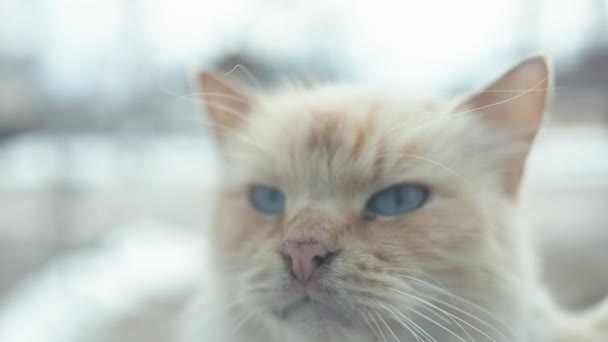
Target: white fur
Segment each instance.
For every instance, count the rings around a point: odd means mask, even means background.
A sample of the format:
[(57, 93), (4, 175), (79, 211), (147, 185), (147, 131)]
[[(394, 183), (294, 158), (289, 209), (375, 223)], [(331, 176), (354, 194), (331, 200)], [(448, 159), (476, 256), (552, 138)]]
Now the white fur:
[[(204, 280), (200, 298), (189, 317), (183, 342), (219, 341), (240, 342), (370, 342), (374, 341), (501, 342), (561, 342), (560, 328), (568, 331), (585, 330), (556, 308), (537, 278), (534, 258), (525, 227), (517, 222), (515, 200), (502, 188), (508, 158), (530, 147), (517, 141), (517, 132), (492, 131), (488, 124), (473, 113), (459, 112), (448, 107), (405, 104), (397, 100), (346, 87), (326, 87), (308, 91), (292, 91), (257, 101), (241, 126), (222, 141), (223, 167), (208, 257), (211, 271)], [(273, 224), (273, 219), (254, 216), (244, 196), (228, 196), (252, 183), (271, 184), (281, 188), (288, 196), (293, 215), (308, 211), (331, 229), (340, 229), (348, 213), (359, 210), (371, 194), (381, 188), (405, 180), (430, 184), (439, 190), (415, 227), (394, 223), (401, 234), (408, 234), (406, 230), (431, 223), (401, 247), (392, 240), (404, 237), (387, 227), (390, 221), (376, 223), (371, 239), (384, 246), (370, 246), (346, 235), (345, 253), (331, 265), (332, 274), (321, 280), (336, 293), (330, 297), (338, 302), (350, 323), (343, 325), (315, 307), (307, 307), (288, 322), (272, 316), (272, 310), (288, 303), (291, 298), (285, 288), (290, 281), (276, 253), (277, 241), (264, 235)], [(406, 280), (389, 272), (392, 261), (383, 264), (374, 259), (372, 250), (394, 252), (398, 265), (437, 275), (437, 283), (421, 276), (428, 283), (420, 289), (414, 280)], [(311, 149), (307, 142), (314, 130), (322, 130), (324, 119), (336, 113), (342, 116), (331, 133), (324, 136), (333, 149)], [(351, 157), (356, 132), (372, 111), (375, 118), (374, 128), (366, 136), (366, 144), (358, 158)], [(370, 179), (370, 171), (378, 154), (384, 153), (385, 170), (378, 181)], [(399, 158), (404, 147), (420, 145), (420, 151), (405, 163)], [(368, 272), (356, 271), (354, 264), (368, 262), (382, 266), (380, 271)], [(410, 320), (407, 328), (392, 311), (399, 311)], [(229, 246), (239, 243), (235, 251)], [(417, 328), (417, 337), (410, 331)]]

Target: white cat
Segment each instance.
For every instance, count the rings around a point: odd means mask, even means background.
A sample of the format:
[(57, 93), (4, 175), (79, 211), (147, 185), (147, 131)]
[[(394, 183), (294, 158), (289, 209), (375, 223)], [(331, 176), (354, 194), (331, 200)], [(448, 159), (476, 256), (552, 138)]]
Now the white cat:
[(538, 280), (526, 228), (516, 222), (518, 191), (529, 149), (541, 124), (551, 76), (544, 57), (532, 57), (517, 65), (485, 89), (458, 103), (406, 103), (393, 97), (353, 87), (330, 85), (307, 88), (288, 87), (273, 94), (250, 94), (211, 74), (201, 74), (200, 79), (221, 157), (221, 178), (215, 196), (208, 258), (211, 270), (202, 284), (201, 297), (189, 318), (185, 342), (219, 341), (242, 342), (246, 341), (317, 342), (329, 341), (506, 342), (608, 341), (608, 337), (593, 336), (603, 323), (599, 314), (573, 317), (557, 308)]

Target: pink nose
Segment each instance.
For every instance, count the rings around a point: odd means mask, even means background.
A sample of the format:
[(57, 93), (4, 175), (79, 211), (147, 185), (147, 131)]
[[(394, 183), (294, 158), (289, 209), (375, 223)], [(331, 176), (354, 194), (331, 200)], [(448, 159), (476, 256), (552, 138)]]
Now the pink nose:
[(326, 261), (331, 254), (325, 245), (315, 240), (304, 240), (302, 241), (288, 241), (284, 243), (281, 249), (281, 253), (290, 259), (292, 272), (296, 279), (302, 284), (306, 284), (310, 281), (316, 270), (320, 265)]

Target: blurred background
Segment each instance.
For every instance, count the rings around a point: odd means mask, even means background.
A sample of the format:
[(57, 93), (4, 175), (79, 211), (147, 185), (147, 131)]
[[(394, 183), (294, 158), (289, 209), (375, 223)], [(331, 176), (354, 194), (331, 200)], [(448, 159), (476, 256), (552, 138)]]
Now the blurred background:
[(553, 57), (557, 79), (550, 120), (531, 156), (522, 213), (537, 238), (545, 278), (562, 305), (581, 310), (608, 293), (608, 103), (608, 0), (465, 0), (455, 1), (261, 0), (0, 0), (0, 340), (4, 342), (141, 341), (171, 341), (173, 326), (188, 295), (194, 290), (201, 265), (199, 230), (205, 224), (206, 189), (215, 179), (214, 157), (200, 101), (190, 79), (195, 68), (221, 70), (257, 87), (270, 87), (281, 77), (352, 82), (401, 91), (406, 96), (455, 95), (474, 90), (520, 59), (539, 50)]

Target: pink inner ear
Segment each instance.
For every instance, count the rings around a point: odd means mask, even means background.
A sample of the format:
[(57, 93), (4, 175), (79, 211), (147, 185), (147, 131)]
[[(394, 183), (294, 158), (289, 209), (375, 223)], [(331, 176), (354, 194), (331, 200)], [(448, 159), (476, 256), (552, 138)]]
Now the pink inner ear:
[(250, 110), (250, 99), (245, 92), (225, 78), (221, 76), (209, 73), (203, 72), (198, 75), (199, 85), (202, 91), (202, 97), (205, 102), (206, 110), (212, 122), (217, 137), (220, 138), (224, 135), (226, 130), (232, 129), (239, 125), (243, 117)]
[(506, 191), (512, 195), (516, 195), (524, 172), (526, 159), (531, 145), (542, 122), (549, 84), (551, 84), (549, 69), (545, 57), (536, 56), (525, 60), (508, 71), (490, 85), (473, 95), (459, 107), (459, 111), (476, 112), (481, 120), (487, 122), (492, 129), (503, 132), (502, 136), (511, 139), (514, 147), (513, 153), (506, 162), (508, 170), (508, 177), (505, 181)]
[(469, 98), (463, 107), (469, 110), (477, 109), (481, 113), (486, 115), (479, 115), (484, 120), (489, 121), (499, 129), (509, 131), (517, 136), (521, 134), (528, 139), (533, 137), (538, 129), (542, 120), (548, 89), (550, 83), (547, 62), (543, 57), (533, 57), (520, 63), (504, 74), (494, 82)]

